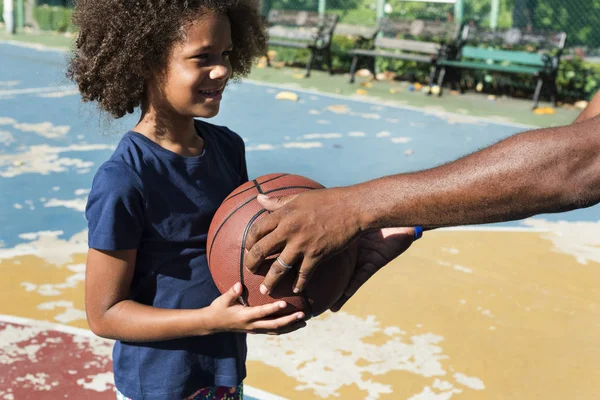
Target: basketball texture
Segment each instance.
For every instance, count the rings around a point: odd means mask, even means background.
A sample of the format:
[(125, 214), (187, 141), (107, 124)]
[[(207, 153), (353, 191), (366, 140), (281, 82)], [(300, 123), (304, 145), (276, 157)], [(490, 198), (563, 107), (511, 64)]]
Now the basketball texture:
[(297, 194), (310, 190), (324, 188), (318, 183), (302, 176), (285, 174), (269, 174), (241, 185), (227, 197), (217, 211), (210, 225), (207, 242), (207, 253), (209, 269), (219, 291), (223, 293), (230, 289), (236, 282), (242, 282), (244, 289), (241, 301), (246, 306), (257, 306), (284, 299), (289, 306), (277, 315), (303, 311), (307, 317), (316, 316), (331, 308), (343, 293), (354, 271), (357, 250), (354, 244), (344, 251), (320, 264), (303, 292), (298, 294), (293, 294), (293, 286), (300, 264), (294, 265), (294, 269), (289, 271), (269, 295), (262, 295), (258, 289), (278, 253), (271, 255), (260, 267), (256, 274), (251, 273), (244, 265), (246, 237), (252, 224), (258, 221), (268, 213), (255, 198), (261, 193), (273, 197), (277, 197)]

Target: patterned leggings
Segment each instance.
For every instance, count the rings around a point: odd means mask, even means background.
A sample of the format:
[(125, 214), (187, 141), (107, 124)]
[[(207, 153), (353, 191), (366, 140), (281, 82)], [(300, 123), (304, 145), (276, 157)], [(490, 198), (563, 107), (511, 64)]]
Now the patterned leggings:
[[(236, 387), (214, 387), (204, 388), (199, 390), (195, 393), (183, 400), (243, 400), (243, 384), (241, 384)], [(117, 400), (133, 400), (124, 396), (124, 395), (117, 391)]]

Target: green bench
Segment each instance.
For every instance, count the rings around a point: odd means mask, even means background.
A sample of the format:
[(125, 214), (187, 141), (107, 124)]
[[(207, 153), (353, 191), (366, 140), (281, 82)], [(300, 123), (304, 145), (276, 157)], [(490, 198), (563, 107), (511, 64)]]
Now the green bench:
[[(271, 10), (268, 15), (267, 22), (269, 37), (268, 45), (273, 46), (286, 47), (298, 49), (306, 49), (310, 51), (310, 55), (306, 65), (306, 77), (310, 76), (312, 67), (314, 62), (317, 58), (324, 58), (330, 74), (332, 74), (332, 68), (331, 45), (334, 31), (336, 27), (339, 17), (334, 14), (320, 14), (315, 12), (282, 10)], [(268, 54), (267, 56), (267, 65), (271, 66)]]
[(460, 47), (458, 59), (442, 59), (438, 61), (439, 69), (438, 84), (441, 94), (448, 72), (452, 72), (451, 83), (458, 83), (462, 91), (461, 77), (460, 70), (479, 70), (496, 74), (519, 74), (530, 75), (537, 79), (537, 84), (534, 95), (533, 109), (538, 107), (540, 98), (544, 90), (549, 93), (553, 106), (556, 102), (557, 90), (556, 80), (561, 56), (566, 42), (567, 33), (533, 32), (524, 32), (518, 29), (513, 29), (505, 31), (488, 31), (480, 30), (474, 27), (469, 27), (465, 40)]
[[(437, 75), (437, 62), (442, 54), (452, 53), (450, 49), (458, 40), (461, 30), (460, 26), (452, 23), (437, 21), (413, 20), (395, 20), (384, 17), (380, 22), (372, 39), (371, 44), (368, 48), (356, 48), (347, 53), (353, 57), (350, 72), (350, 83), (354, 83), (356, 71), (361, 61), (368, 60), (372, 61), (377, 57), (382, 57), (428, 64), (431, 66), (430, 82)], [(370, 62), (368, 67), (375, 76), (374, 63)], [(444, 57), (451, 59), (449, 54)]]

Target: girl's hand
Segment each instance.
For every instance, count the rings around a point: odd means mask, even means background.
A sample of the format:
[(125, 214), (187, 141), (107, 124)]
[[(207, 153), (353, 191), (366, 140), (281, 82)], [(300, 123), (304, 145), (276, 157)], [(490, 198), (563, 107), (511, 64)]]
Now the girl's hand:
[(236, 283), (231, 289), (213, 301), (209, 309), (209, 313), (215, 333), (227, 331), (250, 333), (252, 334), (259, 333), (275, 335), (290, 333), (306, 326), (306, 322), (303, 319), (305, 313), (299, 312), (276, 318), (270, 316), (283, 309), (288, 305), (283, 301), (279, 301), (269, 304), (253, 307), (247, 307), (240, 304), (238, 300), (242, 293), (242, 287), (241, 283)]

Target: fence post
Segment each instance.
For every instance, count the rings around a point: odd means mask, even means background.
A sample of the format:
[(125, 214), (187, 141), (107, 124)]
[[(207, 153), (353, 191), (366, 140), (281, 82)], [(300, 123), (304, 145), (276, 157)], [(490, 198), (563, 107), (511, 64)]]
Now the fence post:
[(24, 27), (24, 0), (17, 0), (17, 19), (16, 28), (17, 28), (22, 31)]
[(386, 0), (377, 0), (376, 8), (376, 12), (377, 22), (379, 22), (385, 15), (385, 8)]
[(500, 9), (500, 0), (492, 0), (491, 7), (490, 23), (490, 27), (492, 30), (496, 30), (498, 26), (498, 22)]
[(13, 0), (3, 0), (3, 17), (5, 25), (5, 31), (10, 34), (15, 34), (14, 13)]
[(326, 0), (319, 0), (318, 7), (318, 11), (320, 15), (321, 15), (325, 14), (326, 8)]
[(454, 11), (456, 23), (460, 24), (463, 22), (464, 16), (464, 0), (456, 0), (455, 3)]

